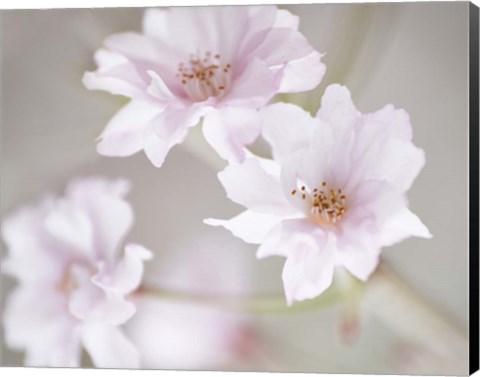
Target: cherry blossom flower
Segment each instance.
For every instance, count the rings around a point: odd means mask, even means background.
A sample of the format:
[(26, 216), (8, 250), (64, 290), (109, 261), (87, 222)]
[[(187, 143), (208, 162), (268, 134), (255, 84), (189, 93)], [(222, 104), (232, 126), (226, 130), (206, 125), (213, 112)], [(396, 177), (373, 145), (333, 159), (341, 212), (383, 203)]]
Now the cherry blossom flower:
[(241, 162), (245, 156), (244, 147), (255, 141), (259, 134), (259, 122), (256, 109), (264, 105), (277, 93), (305, 91), (315, 88), (324, 76), (325, 66), (320, 60), (321, 56), (298, 30), (298, 18), (285, 10), (279, 10), (274, 6), (223, 6), (219, 7), (176, 7), (169, 9), (151, 9), (144, 14), (142, 34), (130, 32), (109, 36), (104, 43), (105, 47), (94, 54), (98, 70), (84, 74), (83, 82), (88, 89), (98, 89), (133, 99), (114, 116), (100, 136), (97, 151), (104, 156), (129, 156), (143, 149), (153, 164), (160, 167), (170, 149), (184, 140), (190, 127), (197, 125), (203, 116), (203, 132), (206, 139), (222, 158)]
[(151, 257), (151, 253), (142, 246), (135, 244), (126, 244), (123, 255), (120, 259), (119, 253), (122, 242), (133, 223), (132, 209), (124, 197), (129, 190), (129, 182), (122, 180), (109, 181), (98, 177), (87, 178), (69, 183), (64, 198), (46, 197), (37, 205), (20, 208), (5, 219), (2, 225), (2, 235), (8, 250), (8, 255), (3, 262), (3, 271), (18, 280), (18, 284), (7, 300), (4, 315), (5, 341), (10, 348), (25, 351), (25, 364), (29, 366), (49, 366), (72, 367), (79, 366), (82, 345), (96, 366), (101, 367), (133, 368), (139, 366), (139, 356), (135, 347), (125, 336), (119, 327), (132, 317), (136, 308), (126, 297), (139, 286), (143, 272), (143, 262)]
[[(224, 368), (228, 366), (254, 364), (260, 356), (265, 357), (271, 353), (248, 313), (232, 310), (222, 300), (234, 301), (236, 297), (244, 297), (252, 291), (250, 270), (238, 244), (221, 232), (217, 232), (212, 228), (203, 232), (187, 236), (167, 250), (162, 260), (158, 258), (146, 278), (145, 290), (140, 290), (134, 298), (138, 312), (125, 327), (126, 333), (139, 350), (141, 357), (141, 368), (154, 369), (186, 369), (191, 370)], [(161, 295), (152, 295), (148, 288), (155, 291)], [(161, 292), (169, 292), (163, 296)]]
[(431, 238), (428, 228), (408, 208), (406, 193), (425, 163), (424, 152), (412, 144), (412, 130), (407, 112), (388, 105), (376, 112), (362, 115), (355, 107), (348, 90), (340, 85), (331, 85), (326, 89), (318, 115), (314, 118), (297, 106), (281, 103), (270, 105), (262, 110), (262, 134), (272, 147), (273, 160), (250, 156), (241, 164), (232, 164), (219, 174), (219, 178), (231, 200), (248, 208), (245, 212), (229, 220), (207, 219), (207, 224), (224, 227), (246, 242), (260, 245), (257, 252), (258, 259), (277, 254), (286, 258), (282, 276), (288, 304), (318, 296), (331, 285), (335, 266), (343, 266), (359, 279), (366, 280), (377, 265), (382, 247), (389, 246), (412, 236)]

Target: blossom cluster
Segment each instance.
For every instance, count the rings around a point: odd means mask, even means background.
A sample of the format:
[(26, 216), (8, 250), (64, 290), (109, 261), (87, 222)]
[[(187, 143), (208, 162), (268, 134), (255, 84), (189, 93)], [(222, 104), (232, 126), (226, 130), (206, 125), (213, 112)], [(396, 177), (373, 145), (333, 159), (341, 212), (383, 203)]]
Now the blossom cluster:
[[(336, 267), (344, 267), (356, 278), (365, 281), (376, 268), (382, 249), (412, 236), (431, 238), (428, 229), (408, 207), (406, 194), (425, 163), (424, 152), (413, 144), (410, 120), (407, 111), (387, 105), (375, 112), (363, 114), (354, 106), (349, 89), (337, 84), (328, 85), (316, 117), (293, 104), (272, 101), (277, 94), (307, 91), (319, 86), (326, 71), (322, 56), (299, 30), (299, 17), (274, 6), (159, 8), (145, 11), (142, 33), (127, 32), (109, 36), (95, 54), (96, 70), (84, 73), (83, 82), (88, 89), (102, 90), (131, 99), (108, 123), (98, 139), (97, 150), (102, 156), (127, 157), (143, 150), (151, 163), (160, 169), (171, 149), (185, 140), (190, 128), (201, 127), (205, 140), (228, 165), (217, 175), (230, 200), (246, 208), (230, 220), (207, 218), (205, 224), (223, 227), (245, 242), (258, 245), (257, 257), (282, 256), (285, 260), (282, 277), (287, 304), (317, 297), (331, 286)], [(97, 367), (140, 367), (142, 358), (138, 350), (141, 341), (133, 342), (121, 328), (135, 315), (137, 303), (160, 313), (170, 308), (138, 295), (145, 263), (154, 254), (138, 244), (128, 244), (122, 249), (123, 240), (133, 224), (133, 210), (125, 198), (130, 185), (124, 180), (109, 181), (99, 176), (70, 182), (63, 198), (46, 197), (37, 206), (28, 206), (15, 211), (3, 222), (2, 235), (8, 250), (4, 271), (18, 280), (18, 285), (7, 301), (4, 318), (7, 345), (26, 352), (26, 365), (79, 366), (82, 346)], [(271, 158), (259, 157), (247, 148), (261, 137), (271, 147)], [(228, 329), (235, 328), (236, 321), (228, 320)], [(29, 314), (35, 308), (35, 318)]]

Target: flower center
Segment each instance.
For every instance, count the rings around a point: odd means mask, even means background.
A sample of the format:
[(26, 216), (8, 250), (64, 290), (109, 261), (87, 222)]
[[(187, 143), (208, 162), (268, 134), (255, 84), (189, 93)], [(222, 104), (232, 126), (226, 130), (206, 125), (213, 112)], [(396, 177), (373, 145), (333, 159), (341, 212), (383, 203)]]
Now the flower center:
[(320, 189), (316, 187), (311, 190), (303, 186), (297, 189), (292, 190), (291, 195), (294, 196), (298, 194), (302, 200), (307, 200), (310, 204), (310, 217), (319, 225), (328, 227), (336, 224), (346, 214), (346, 196), (339, 187), (338, 189), (329, 188), (327, 182), (323, 181)]
[(180, 79), (183, 86), (190, 99), (196, 102), (200, 102), (212, 97), (220, 97), (224, 95), (229, 87), (231, 80), (231, 64), (222, 65), (220, 54), (213, 54), (208, 50), (201, 59), (200, 54), (192, 54), (188, 64), (180, 63), (178, 66), (178, 72), (176, 76)]
[(76, 261), (70, 263), (65, 267), (62, 278), (58, 285), (58, 289), (63, 293), (68, 295), (69, 294), (80, 286), (81, 281), (79, 280), (83, 276), (92, 276), (95, 272), (92, 268), (84, 263)]

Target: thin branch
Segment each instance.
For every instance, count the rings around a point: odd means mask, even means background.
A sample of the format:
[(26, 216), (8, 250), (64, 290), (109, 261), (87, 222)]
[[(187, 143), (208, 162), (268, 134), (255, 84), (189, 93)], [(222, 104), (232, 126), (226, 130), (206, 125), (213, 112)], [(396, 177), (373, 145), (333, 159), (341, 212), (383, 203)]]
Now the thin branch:
[(163, 300), (184, 301), (186, 302), (217, 306), (231, 310), (238, 310), (248, 312), (255, 314), (277, 314), (275, 315), (292, 314), (322, 308), (337, 302), (349, 294), (357, 293), (362, 289), (360, 284), (355, 284), (350, 287), (348, 292), (343, 285), (335, 284), (317, 298), (296, 303), (291, 306), (287, 306), (285, 297), (282, 295), (256, 295), (258, 296), (244, 295), (240, 296), (204, 294), (165, 290), (151, 287), (143, 286), (135, 293), (138, 295), (149, 295)]

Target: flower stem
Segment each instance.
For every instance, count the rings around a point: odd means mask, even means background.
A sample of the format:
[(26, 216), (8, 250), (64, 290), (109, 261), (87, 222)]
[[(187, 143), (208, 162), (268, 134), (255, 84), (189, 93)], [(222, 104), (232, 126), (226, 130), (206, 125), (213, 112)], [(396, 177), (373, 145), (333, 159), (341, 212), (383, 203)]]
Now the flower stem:
[(159, 299), (166, 300), (180, 301), (205, 305), (217, 306), (229, 310), (236, 310), (258, 314), (271, 314), (278, 315), (299, 313), (309, 310), (315, 310), (329, 306), (348, 297), (357, 296), (363, 289), (363, 285), (353, 279), (347, 290), (343, 284), (334, 284), (317, 298), (294, 303), (293, 305), (288, 306), (284, 295), (258, 295), (254, 296), (242, 295), (222, 295), (206, 294), (164, 290), (151, 287), (143, 286), (136, 293), (155, 297)]

